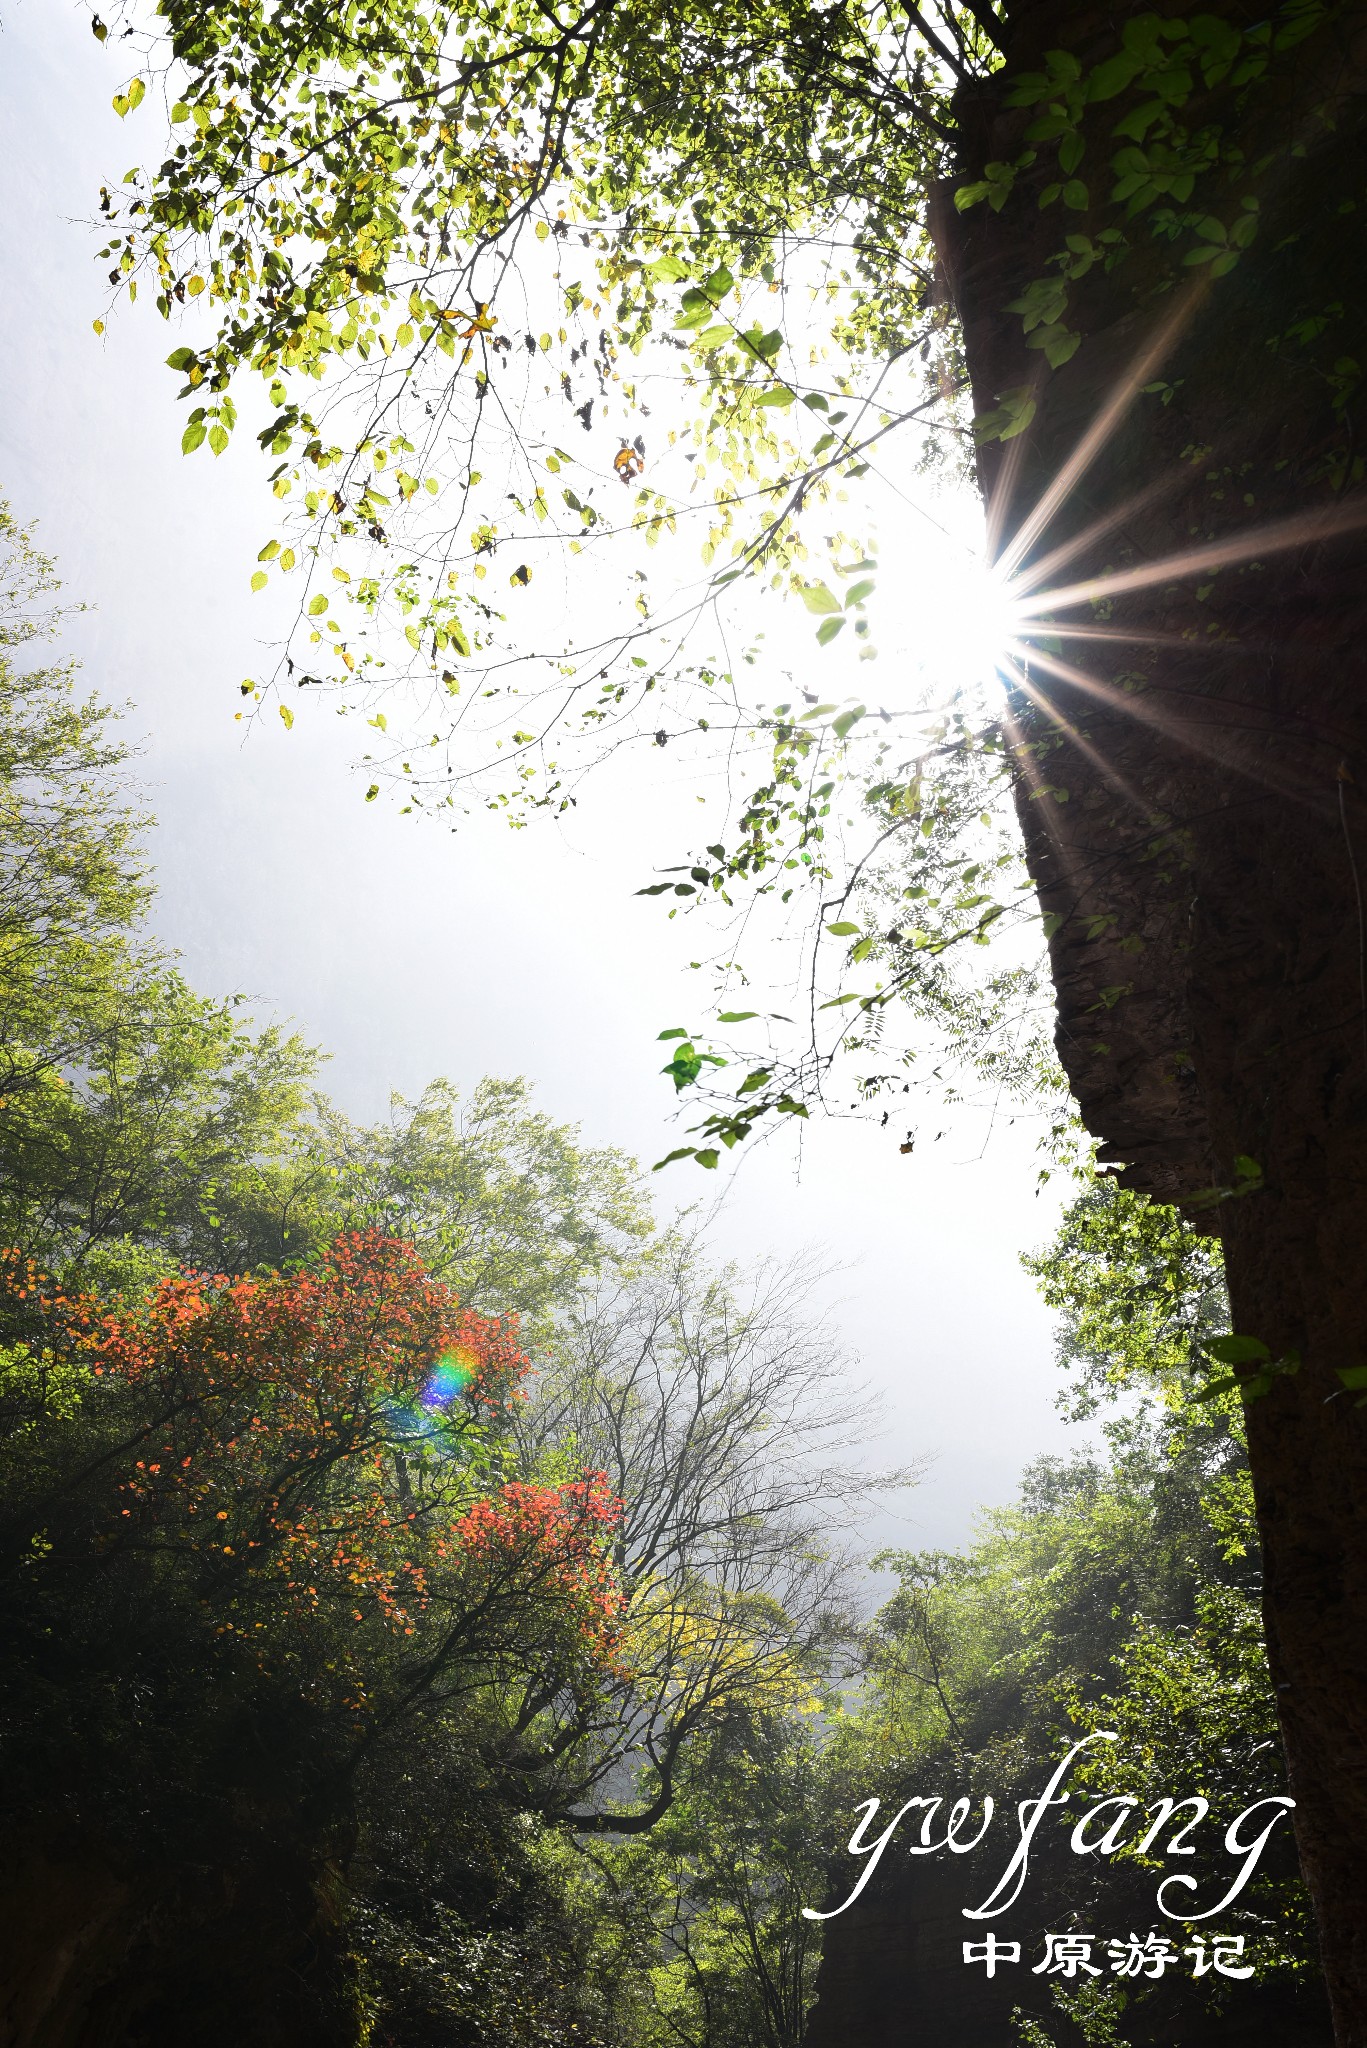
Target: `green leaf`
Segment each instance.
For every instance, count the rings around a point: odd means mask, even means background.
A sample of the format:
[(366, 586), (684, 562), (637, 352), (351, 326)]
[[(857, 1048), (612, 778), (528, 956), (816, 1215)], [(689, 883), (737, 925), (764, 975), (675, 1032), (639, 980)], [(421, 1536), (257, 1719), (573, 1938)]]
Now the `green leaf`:
[(1049, 97), (1053, 89), (1051, 81), (1042, 71), (1020, 74), (1013, 86), (1005, 95), (1004, 102), (1007, 106), (1029, 106)]
[(319, 616), (327, 610), (329, 599), (325, 593), (318, 593), (310, 601), (307, 607), (307, 616)]
[(257, 592), (266, 587), (269, 578), (265, 571), (259, 570), (252, 575), (251, 582), (251, 588), (253, 592)]
[(182, 452), (187, 455), (195, 451), (206, 439), (206, 429), (203, 422), (191, 420), (182, 437)]
[(1165, 111), (1164, 101), (1152, 99), (1144, 102), (1116, 124), (1112, 132), (1117, 136), (1142, 141), (1149, 128)]
[(1090, 102), (1104, 101), (1119, 95), (1144, 66), (1142, 57), (1127, 49), (1102, 62), (1091, 73), (1087, 82), (1087, 97)]
[(842, 608), (839, 600), (823, 581), (812, 584), (799, 586), (799, 595), (809, 611), (815, 614), (838, 614)]
[(1242, 1384), (1237, 1377), (1227, 1376), (1208, 1384), (1193, 1396), (1194, 1403), (1201, 1404), (1213, 1400), (1225, 1393), (1239, 1388)]
[(1033, 121), (1025, 132), (1025, 140), (1030, 141), (1052, 140), (1062, 136), (1073, 136), (1076, 131), (1067, 114), (1050, 112)]
[(860, 705), (840, 714), (832, 723), (832, 731), (835, 736), (843, 740), (857, 723), (866, 716), (866, 706)]
[(1061, 325), (1043, 331), (1038, 338), (1050, 367), (1057, 368), (1070, 359), (1080, 345), (1081, 335)]
[(843, 615), (826, 619), (818, 629), (816, 637), (819, 644), (823, 646), (830, 644), (844, 628), (846, 622)]
[(1205, 1348), (1218, 1363), (1233, 1366), (1250, 1363), (1262, 1363), (1270, 1360), (1272, 1354), (1263, 1342), (1255, 1338), (1232, 1334), (1209, 1342)]
[(673, 1027), (662, 1031), (658, 1035), (658, 1041), (664, 1041), (676, 1039), (688, 1039), (689, 1033), (685, 1027)]
[(658, 1172), (670, 1164), (682, 1159), (692, 1158), (696, 1156), (696, 1148), (688, 1147), (680, 1147), (672, 1151), (663, 1159), (655, 1163), (652, 1171)]
[(862, 602), (875, 589), (875, 581), (871, 578), (864, 578), (857, 582), (846, 592), (845, 605), (847, 609)]
[(750, 1020), (760, 1015), (761, 1013), (746, 1011), (731, 1011), (719, 1014), (718, 1021), (725, 1024), (732, 1024)]
[(695, 288), (691, 288), (682, 296), (680, 312), (674, 323), (676, 331), (685, 332), (702, 327), (710, 318), (715, 309), (703, 293)]
[(1367, 1389), (1367, 1365), (1357, 1366), (1337, 1369), (1337, 1376), (1345, 1388), (1352, 1390)]
[(844, 921), (826, 926), (826, 930), (829, 934), (836, 937), (845, 937), (857, 935), (861, 927), (855, 922)]
[(974, 433), (976, 441), (987, 442), (999, 439), (1004, 442), (1023, 432), (1033, 420), (1036, 410), (1036, 401), (1028, 387), (1019, 387), (999, 394), (999, 405), (997, 409), (981, 415), (974, 421)]

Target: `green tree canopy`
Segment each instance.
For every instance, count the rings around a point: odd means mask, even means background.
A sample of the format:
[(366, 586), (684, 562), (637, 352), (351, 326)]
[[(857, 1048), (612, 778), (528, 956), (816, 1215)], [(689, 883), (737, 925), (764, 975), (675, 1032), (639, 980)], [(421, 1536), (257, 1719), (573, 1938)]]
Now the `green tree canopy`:
[(13, 1117), (29, 1093), (49, 1086), (55, 1070), (84, 1056), (106, 996), (125, 966), (128, 933), (147, 900), (149, 888), (140, 841), (144, 821), (127, 782), (128, 747), (116, 735), (113, 709), (77, 694), (75, 665), (54, 655), (33, 666), (25, 652), (51, 642), (60, 627), (55, 570), (5, 504), (0, 504), (0, 955), (0, 1104)]

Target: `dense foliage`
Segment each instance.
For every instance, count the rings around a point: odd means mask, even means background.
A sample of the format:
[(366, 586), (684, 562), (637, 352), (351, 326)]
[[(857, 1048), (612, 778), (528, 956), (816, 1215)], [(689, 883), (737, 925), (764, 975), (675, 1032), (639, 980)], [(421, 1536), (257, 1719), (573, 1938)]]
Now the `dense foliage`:
[[(179, 2039), (187, 2011), (204, 2039), (301, 2043), (599, 2042), (602, 2048), (799, 2048), (808, 2024), (822, 1937), (804, 1911), (828, 1889), (854, 1802), (953, 1767), (1009, 1791), (1069, 1732), (1107, 1721), (1154, 1789), (1196, 1772), (1226, 1800), (1272, 1782), (1274, 1717), (1256, 1626), (1257, 1565), (1237, 1411), (1191, 1378), (1224, 1327), (1221, 1276), (1207, 1244), (1170, 1213), (1095, 1183), (1033, 1266), (1056, 1309), (1079, 1408), (1144, 1397), (1107, 1428), (1110, 1452), (1039, 1467), (964, 1553), (890, 1557), (900, 1591), (861, 1628), (835, 1538), (876, 1482), (850, 1454), (868, 1419), (812, 1306), (809, 1266), (719, 1269), (686, 1231), (653, 1232), (630, 1161), (590, 1149), (531, 1107), (524, 1084), (484, 1082), (464, 1104), (444, 1081), (368, 1130), (327, 1102), (302, 1042), (195, 994), (137, 924), (146, 889), (127, 759), (67, 668), (17, 665), (51, 573), (16, 528), (4, 668), (5, 853), (16, 882), (0, 973), (10, 1067), (0, 1147), (6, 1250), (0, 1274), (0, 1736), (12, 1861), (0, 1948), (17, 2007), (49, 2016), (74, 2003), (129, 2044)], [(1241, 1909), (1272, 1975), (1306, 1975), (1304, 1910), (1293, 1872), (1270, 1867)], [(1122, 2038), (1147, 2040), (1141, 1999)]]
[[(692, 1746), (805, 1701), (849, 1638), (837, 1563), (823, 1554), (819, 1502), (857, 1498), (870, 1482), (830, 1455), (854, 1421), (818, 1385), (831, 1357), (790, 1275), (726, 1276), (684, 1237), (653, 1239), (633, 1168), (532, 1109), (524, 1083), (483, 1082), (466, 1104), (442, 1081), (373, 1130), (349, 1122), (317, 1090), (315, 1057), (297, 1040), (196, 995), (137, 925), (145, 893), (128, 759), (62, 666), (26, 672), (6, 666), (6, 854), (18, 883), (0, 977), (11, 1069), (0, 1163), (6, 1237), (0, 1308), (0, 1616), (6, 1825), (17, 1850), (6, 1892), (5, 1977), (19, 2006), (94, 2005), (122, 2039), (177, 2038), (188, 2010), (207, 2039), (456, 2040), (624, 2039), (640, 1952), (593, 1931), (602, 1879), (567, 1846), (578, 1832), (645, 1831), (673, 1806)], [(13, 526), (8, 648), (22, 647), (51, 572)], [(792, 1455), (784, 1432), (808, 1424), (806, 1455)]]
[[(1120, 1736), (1079, 1763), (1074, 1782), (1085, 1798), (1121, 1795), (1147, 1803), (1200, 1790), (1223, 1829), (1246, 1805), (1285, 1786), (1275, 1704), (1262, 1641), (1258, 1548), (1240, 1405), (1230, 1392), (1213, 1395), (1197, 1376), (1203, 1338), (1226, 1326), (1218, 1254), (1174, 1213), (1100, 1181), (1083, 1187), (1048, 1249), (1028, 1261), (1061, 1317), (1059, 1350), (1075, 1414), (1104, 1417), (1100, 1447), (1029, 1468), (1016, 1505), (984, 1515), (979, 1538), (961, 1553), (889, 1553), (879, 1560), (900, 1582), (868, 1632), (865, 1683), (856, 1709), (839, 1727), (829, 1766), (850, 1803), (874, 1790), (895, 1806), (911, 1794), (960, 1788), (1011, 1802), (1039, 1794), (1043, 1759), (1059, 1757), (1082, 1735), (1105, 1727)], [(1166, 2041), (1193, 1999), (1213, 2001), (1209, 2025), (1228, 2018), (1230, 1996), (1267, 1999), (1257, 2024), (1315, 2041), (1325, 2034), (1308, 1900), (1286, 1842), (1218, 1923), (1246, 1936), (1258, 1988), (1172, 1981), (1059, 1986), (1055, 1999), (1023, 1977), (1037, 2010), (1022, 2017), (1022, 2041), (1080, 2043)], [(1155, 1922), (1154, 1886), (1164, 1867), (1153, 1855), (1082, 1861), (1046, 1847), (1026, 1900), (1029, 1928), (1146, 1929)], [(850, 1883), (848, 1860), (836, 1858), (837, 1883)]]

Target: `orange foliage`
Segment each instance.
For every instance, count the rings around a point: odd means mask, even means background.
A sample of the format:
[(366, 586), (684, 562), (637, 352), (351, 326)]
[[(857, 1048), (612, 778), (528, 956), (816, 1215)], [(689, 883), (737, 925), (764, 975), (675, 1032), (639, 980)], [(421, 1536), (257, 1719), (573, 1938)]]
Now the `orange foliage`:
[(184, 1274), (164, 1281), (144, 1304), (113, 1306), (54, 1293), (18, 1254), (0, 1259), (0, 1310), (18, 1315), (54, 1354), (85, 1362), (91, 1382), (87, 1403), (121, 1440), (101, 1475), (91, 1537), (99, 1551), (152, 1547), (197, 1565), (223, 1635), (254, 1643), (261, 1657), (295, 1657), (314, 1669), (349, 1670), (349, 1703), (360, 1705), (361, 1642), (335, 1644), (326, 1663), (318, 1633), (396, 1638), (458, 1635), (473, 1656), (516, 1654), (520, 1643), (562, 1643), (566, 1654), (611, 1662), (620, 1603), (607, 1545), (622, 1510), (599, 1473), (559, 1486), (501, 1480), (491, 1455), (527, 1372), (514, 1321), (470, 1313), (407, 1244), (370, 1229), (337, 1238), (314, 1271), (246, 1278)]

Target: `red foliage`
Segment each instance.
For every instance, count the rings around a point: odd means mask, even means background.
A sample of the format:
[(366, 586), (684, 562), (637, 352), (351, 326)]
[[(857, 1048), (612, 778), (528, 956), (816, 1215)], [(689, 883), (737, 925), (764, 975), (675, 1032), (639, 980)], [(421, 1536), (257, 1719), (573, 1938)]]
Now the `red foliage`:
[(577, 1654), (609, 1659), (620, 1605), (606, 1542), (622, 1511), (599, 1474), (559, 1487), (496, 1480), (487, 1454), (528, 1370), (512, 1319), (487, 1319), (462, 1309), (451, 1289), (428, 1274), (413, 1247), (372, 1230), (340, 1236), (313, 1272), (242, 1279), (185, 1274), (163, 1282), (145, 1304), (114, 1307), (46, 1292), (40, 1275), (16, 1257), (0, 1267), (0, 1294), (42, 1323), (46, 1344), (89, 1365), (93, 1402), (123, 1434), (92, 1534), (100, 1548), (153, 1547), (197, 1561), (208, 1575), (223, 1634), (262, 1643), (282, 1619), (302, 1654), (323, 1624), (367, 1624), (404, 1637), (461, 1627), (464, 1614), (480, 1617), (470, 1646), (497, 1652), (524, 1639), (568, 1634)]
[(611, 1491), (605, 1473), (586, 1473), (582, 1480), (556, 1487), (513, 1481), (504, 1485), (495, 1497), (478, 1500), (451, 1526), (450, 1539), (465, 1557), (503, 1566), (517, 1558), (534, 1564), (561, 1592), (578, 1601), (588, 1601), (596, 1621), (607, 1624), (624, 1611), (625, 1599), (613, 1569), (605, 1540), (622, 1520), (623, 1501)]

